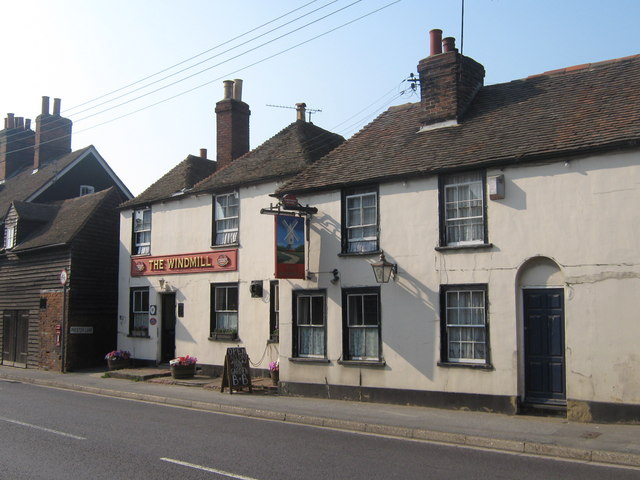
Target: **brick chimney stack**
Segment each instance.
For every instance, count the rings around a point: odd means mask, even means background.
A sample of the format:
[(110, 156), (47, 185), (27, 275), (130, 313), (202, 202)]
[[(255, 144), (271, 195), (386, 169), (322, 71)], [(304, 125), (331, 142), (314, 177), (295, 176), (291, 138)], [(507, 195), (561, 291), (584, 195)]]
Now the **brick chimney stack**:
[(0, 183), (10, 176), (14, 173), (29, 165), (33, 162), (34, 154), (35, 133), (30, 128), (30, 120), (22, 117), (15, 117), (13, 113), (8, 113), (4, 121), (4, 129), (0, 131)]
[(241, 79), (223, 81), (224, 89), (224, 97), (221, 101), (217, 102), (215, 110), (217, 119), (217, 155), (218, 169), (231, 163), (235, 159), (243, 155), (249, 151), (249, 122), (250, 110), (248, 105), (242, 101), (242, 80)]
[(435, 29), (430, 32), (430, 56), (420, 61), (417, 68), (420, 80), (421, 102), (424, 112), (423, 121), (423, 128), (455, 125), (461, 120), (476, 94), (483, 85), (485, 73), (484, 67), (473, 59), (459, 54), (453, 37), (442, 38), (442, 30)]
[(57, 157), (71, 152), (72, 121), (60, 116), (60, 110), (61, 100), (57, 98), (54, 101), (54, 105), (53, 114), (49, 114), (49, 97), (43, 95), (42, 100), (42, 112), (36, 119), (35, 148), (35, 153), (33, 159), (33, 167), (35, 171), (43, 164), (48, 161)]

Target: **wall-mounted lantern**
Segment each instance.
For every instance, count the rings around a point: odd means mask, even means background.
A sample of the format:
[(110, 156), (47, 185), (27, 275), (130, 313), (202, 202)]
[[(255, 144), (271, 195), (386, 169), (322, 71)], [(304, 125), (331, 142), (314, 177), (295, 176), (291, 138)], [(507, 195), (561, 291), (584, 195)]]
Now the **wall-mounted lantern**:
[(397, 272), (397, 264), (391, 263), (387, 261), (383, 251), (378, 262), (371, 264), (377, 283), (388, 283), (392, 273), (395, 280)]

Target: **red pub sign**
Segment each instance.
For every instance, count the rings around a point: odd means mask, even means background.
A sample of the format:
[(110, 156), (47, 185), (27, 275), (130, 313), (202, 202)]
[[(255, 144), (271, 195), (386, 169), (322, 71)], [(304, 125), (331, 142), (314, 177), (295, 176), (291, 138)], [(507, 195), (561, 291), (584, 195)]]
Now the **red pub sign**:
[(194, 253), (176, 255), (135, 257), (131, 259), (131, 276), (165, 275), (170, 274), (215, 272), (222, 271), (233, 271), (237, 270), (237, 249), (223, 250), (214, 252)]

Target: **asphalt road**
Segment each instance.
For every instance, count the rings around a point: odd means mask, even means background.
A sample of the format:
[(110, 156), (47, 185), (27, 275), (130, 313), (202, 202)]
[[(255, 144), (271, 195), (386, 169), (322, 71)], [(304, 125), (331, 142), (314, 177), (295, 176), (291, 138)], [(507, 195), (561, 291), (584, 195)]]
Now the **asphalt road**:
[(4, 381), (0, 381), (0, 479), (155, 479), (239, 479), (243, 480), (336, 479), (529, 479), (640, 479), (640, 469), (621, 468), (417, 442), (177, 408)]

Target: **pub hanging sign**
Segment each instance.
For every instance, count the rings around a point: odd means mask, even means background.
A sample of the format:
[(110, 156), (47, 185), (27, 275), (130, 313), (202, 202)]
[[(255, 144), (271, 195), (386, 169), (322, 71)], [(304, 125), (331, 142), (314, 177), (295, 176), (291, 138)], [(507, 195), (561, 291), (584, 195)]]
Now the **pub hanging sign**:
[(161, 275), (187, 273), (196, 273), (226, 271), (233, 271), (237, 270), (237, 249), (230, 249), (213, 252), (195, 253), (175, 255), (135, 257), (131, 259), (131, 276), (138, 276)]
[(305, 279), (305, 234), (304, 230), (305, 220), (304, 218), (287, 215), (275, 215), (275, 221), (276, 249), (275, 256), (276, 270), (275, 274), (276, 278), (283, 278)]

